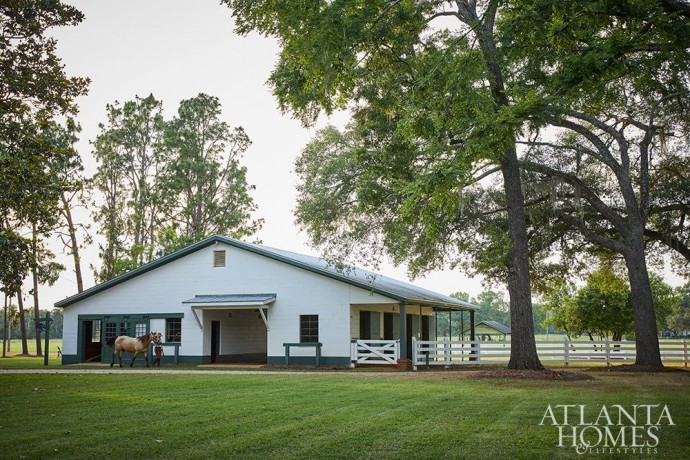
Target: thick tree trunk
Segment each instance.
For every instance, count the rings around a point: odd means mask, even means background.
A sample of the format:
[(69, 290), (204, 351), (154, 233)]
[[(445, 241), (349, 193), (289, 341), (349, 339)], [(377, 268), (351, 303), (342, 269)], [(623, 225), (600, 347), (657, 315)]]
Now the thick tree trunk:
[(511, 242), (511, 248), (507, 258), (508, 274), (508, 287), (510, 299), (511, 319), (511, 353), (508, 368), (513, 369), (543, 369), (537, 353), (535, 340), (531, 296), (528, 244), (528, 238), (526, 228), (526, 216), (524, 208), (519, 166), (515, 149), (511, 146), (501, 159), (501, 166), (506, 197), (508, 217), (508, 231)]
[[(504, 182), (508, 219), (508, 231), (511, 242), (511, 248), (507, 257), (508, 279), (508, 289), (510, 298), (511, 320), (511, 356), (507, 368), (540, 370), (544, 368), (537, 355), (532, 310), (529, 264), (528, 238), (526, 227), (526, 216), (520, 174), (520, 168), (514, 143), (508, 146), (499, 159)], [(489, 84), (497, 113), (504, 107), (508, 107), (510, 102), (505, 92), (504, 80), (496, 46), (493, 28), (496, 11), (496, 3), (489, 7), (481, 19), (477, 16), (474, 4), (465, 3), (459, 12), (462, 20), (475, 29), (475, 33), (484, 58), (489, 76)]]
[(625, 260), (628, 271), (631, 290), (636, 346), (636, 364), (639, 365), (659, 367), (663, 366), (661, 359), (653, 301), (641, 234), (628, 243), (629, 250), (625, 255)]
[(25, 319), (24, 308), (22, 295), (21, 288), (17, 292), (17, 299), (18, 305), (20, 326), (22, 345), (22, 354), (28, 355), (27, 329)]

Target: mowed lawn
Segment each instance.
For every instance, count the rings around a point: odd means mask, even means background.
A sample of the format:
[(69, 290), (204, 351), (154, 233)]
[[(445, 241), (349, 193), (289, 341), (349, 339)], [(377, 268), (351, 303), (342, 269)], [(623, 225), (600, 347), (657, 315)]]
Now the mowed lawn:
[[(589, 413), (596, 416), (601, 405), (667, 404), (675, 426), (661, 426), (656, 456), (663, 458), (690, 458), (690, 372), (643, 374), (597, 371), (593, 381), (535, 381), (471, 378), (467, 372), (364, 374), (239, 375), (228, 372), (222, 375), (196, 374), (117, 374), (117, 369), (111, 374), (88, 374), (0, 375), (0, 457), (5, 458), (370, 458), (580, 458), (573, 449), (558, 448), (557, 427), (539, 425), (548, 404), (587, 404)], [(640, 457), (629, 453), (620, 458)]]

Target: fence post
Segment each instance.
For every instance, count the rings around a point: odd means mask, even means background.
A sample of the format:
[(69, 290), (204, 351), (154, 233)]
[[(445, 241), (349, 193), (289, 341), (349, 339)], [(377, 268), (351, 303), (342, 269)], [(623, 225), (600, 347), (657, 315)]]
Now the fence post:
[(395, 361), (397, 362), (400, 358), (400, 341), (399, 339), (395, 341), (394, 349)]
[(607, 367), (610, 367), (611, 363), (610, 349), (610, 345), (608, 337), (606, 337), (605, 340), (605, 351), (606, 361)]
[(477, 341), (473, 344), (473, 348), (476, 344), (476, 362), (477, 364), (481, 364), (481, 342)]
[(451, 343), (450, 338), (448, 340), (444, 340), (444, 364), (446, 367), (450, 366), (451, 362), (451, 350), (450, 346)]
[(564, 340), (564, 358), (565, 366), (567, 367), (569, 363), (569, 343), (567, 337)]
[(417, 371), (417, 366), (418, 346), (416, 337), (413, 334), (412, 339), (412, 369), (413, 371)]
[(683, 359), (684, 363), (684, 367), (687, 367), (688, 365), (688, 354), (687, 339), (683, 339), (683, 353), (684, 357)]

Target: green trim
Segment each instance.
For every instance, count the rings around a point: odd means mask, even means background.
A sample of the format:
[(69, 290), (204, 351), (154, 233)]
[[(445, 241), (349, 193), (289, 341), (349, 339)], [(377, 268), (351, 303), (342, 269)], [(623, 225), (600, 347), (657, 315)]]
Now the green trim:
[[(320, 356), (320, 366), (332, 366), (349, 367), (351, 363), (351, 357), (330, 357)], [(314, 366), (315, 360), (314, 356), (290, 356), (290, 365), (301, 365)], [(267, 365), (276, 365), (285, 366), (285, 356), (267, 356)]]
[(66, 307), (128, 280), (202, 249), (216, 243), (221, 243), (291, 265), (305, 270), (314, 273), (387, 297), (396, 301), (427, 306), (435, 306), (454, 309), (470, 310), (479, 308), (470, 304), (462, 305), (440, 301), (436, 301), (402, 296), (351, 278), (346, 276), (331, 272), (275, 253), (263, 248), (236, 240), (217, 235), (208, 238), (128, 272), (113, 279), (92, 287), (80, 293), (55, 303), (54, 306), (62, 308)]
[(79, 359), (77, 355), (69, 355), (63, 354), (62, 356), (62, 360), (61, 364), (63, 365), (78, 364), (80, 363)]
[(184, 313), (126, 313), (128, 314), (120, 313), (114, 313), (110, 314), (82, 314), (78, 315), (78, 320), (104, 320), (107, 316), (107, 318), (118, 317), (118, 318), (125, 317), (139, 319), (156, 319), (179, 318), (184, 318)]

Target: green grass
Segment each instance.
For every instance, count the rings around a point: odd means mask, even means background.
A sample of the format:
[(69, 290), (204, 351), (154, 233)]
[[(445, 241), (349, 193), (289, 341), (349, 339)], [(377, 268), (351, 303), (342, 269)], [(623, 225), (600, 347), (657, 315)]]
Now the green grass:
[[(14, 355), (22, 353), (22, 345), (20, 339), (13, 339), (8, 342), (10, 348), (8, 352), (6, 352), (10, 355)], [(53, 339), (51, 338), (49, 342), (51, 356), (57, 356), (57, 348), (58, 346), (62, 348), (62, 339)], [(36, 354), (36, 343), (35, 338), (30, 338), (32, 339), (27, 340), (27, 346), (29, 354)], [(41, 346), (44, 347), (45, 343), (45, 339), (41, 339)], [(2, 342), (0, 340), (0, 347), (2, 346)]]
[(581, 458), (571, 449), (558, 449), (556, 427), (539, 425), (548, 404), (586, 404), (595, 415), (601, 405), (668, 404), (675, 426), (663, 426), (659, 433), (658, 455), (664, 458), (690, 458), (690, 373), (638, 374), (594, 371), (595, 380), (571, 382), (469, 379), (466, 372), (392, 374), (388, 376), (360, 375), (215, 375), (97, 374), (69, 375), (0, 375), (0, 399), (4, 408), (0, 423), (0, 451), (5, 458), (225, 458)]

